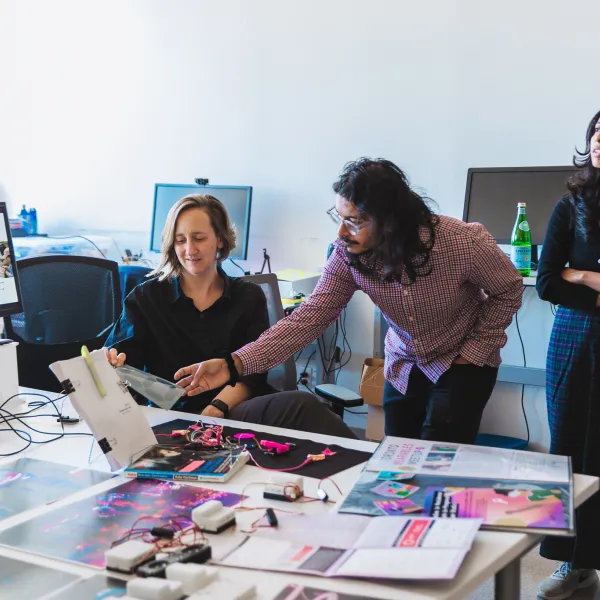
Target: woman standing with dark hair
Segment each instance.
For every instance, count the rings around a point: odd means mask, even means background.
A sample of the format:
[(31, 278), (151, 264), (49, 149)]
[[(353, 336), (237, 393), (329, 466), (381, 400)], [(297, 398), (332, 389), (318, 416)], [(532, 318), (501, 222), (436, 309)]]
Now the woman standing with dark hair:
[(452, 218), (433, 214), (424, 199), (411, 189), (404, 173), (389, 160), (365, 158), (347, 165), (333, 186), (337, 204), (327, 212), (339, 225), (338, 236), (321, 278), (311, 297), (288, 317), (269, 329), (256, 341), (235, 352), (230, 360), (213, 360), (183, 368), (176, 375), (192, 394), (224, 384), (231, 376), (229, 365), (243, 375), (267, 370), (313, 341), (337, 318), (356, 290), (363, 290), (382, 311), (390, 325), (386, 338), (384, 407), (386, 435), (470, 443), (475, 441), (483, 411), (495, 384), (502, 346), (506, 343), (505, 329), (520, 306), (522, 297), (522, 278), (488, 232), (479, 224), (467, 224)]
[[(551, 438), (550, 453), (571, 456), (574, 472), (600, 476), (600, 310), (600, 160), (600, 111), (592, 119), (587, 130), (585, 152), (578, 152), (573, 162), (580, 169), (568, 183), (568, 194), (558, 202), (550, 219), (538, 270), (537, 289), (542, 299), (559, 305), (549, 345), (546, 370), (546, 392)], [(576, 538), (546, 538), (541, 547), (541, 556), (563, 562), (554, 574), (541, 584), (538, 592), (540, 598), (557, 600), (569, 598), (577, 589), (594, 584), (598, 579), (595, 569), (600, 569), (600, 495), (596, 495), (578, 510)]]

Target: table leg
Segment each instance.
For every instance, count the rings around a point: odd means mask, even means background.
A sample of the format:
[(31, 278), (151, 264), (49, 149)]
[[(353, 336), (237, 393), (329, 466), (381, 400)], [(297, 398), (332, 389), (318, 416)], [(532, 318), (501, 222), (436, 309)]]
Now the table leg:
[(495, 591), (494, 600), (520, 600), (520, 559), (518, 558), (510, 563), (502, 570), (495, 575)]

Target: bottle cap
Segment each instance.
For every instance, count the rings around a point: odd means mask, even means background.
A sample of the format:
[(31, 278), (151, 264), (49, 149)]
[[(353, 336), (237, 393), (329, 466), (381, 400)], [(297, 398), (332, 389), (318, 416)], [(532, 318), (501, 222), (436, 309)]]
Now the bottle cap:
[(526, 203), (524, 202), (519, 202), (518, 205), (518, 207), (526, 207)]

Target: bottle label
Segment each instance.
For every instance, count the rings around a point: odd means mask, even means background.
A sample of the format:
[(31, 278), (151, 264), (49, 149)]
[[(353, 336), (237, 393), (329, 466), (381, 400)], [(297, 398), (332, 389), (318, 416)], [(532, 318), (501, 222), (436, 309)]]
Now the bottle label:
[(511, 261), (517, 270), (526, 270), (531, 268), (531, 246), (511, 246)]
[(531, 230), (527, 221), (522, 221), (518, 226), (520, 230), (527, 232), (528, 232)]

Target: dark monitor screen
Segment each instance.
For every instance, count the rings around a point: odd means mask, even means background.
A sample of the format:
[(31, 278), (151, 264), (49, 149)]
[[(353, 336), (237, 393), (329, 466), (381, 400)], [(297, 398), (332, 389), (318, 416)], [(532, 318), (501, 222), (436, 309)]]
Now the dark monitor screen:
[(9, 223), (6, 204), (0, 201), (0, 317), (5, 317), (22, 311), (21, 293), (19, 283), (17, 269)]
[(177, 201), (185, 196), (193, 194), (209, 194), (221, 201), (227, 210), (231, 221), (236, 230), (237, 244), (230, 254), (230, 258), (243, 260), (247, 258), (248, 241), (252, 195), (252, 186), (227, 186), (171, 184), (157, 183), (155, 187), (154, 206), (150, 251), (161, 252), (161, 237), (167, 215), (170, 209)]
[(543, 243), (550, 215), (559, 199), (567, 192), (566, 181), (577, 169), (572, 166), (558, 167), (479, 168), (473, 168), (468, 171), (463, 220), (467, 222), (478, 222), (485, 226), (498, 243), (505, 244), (510, 243), (511, 233), (516, 219), (518, 202), (526, 202), (528, 220), (530, 227), (532, 245), (539, 245)]

